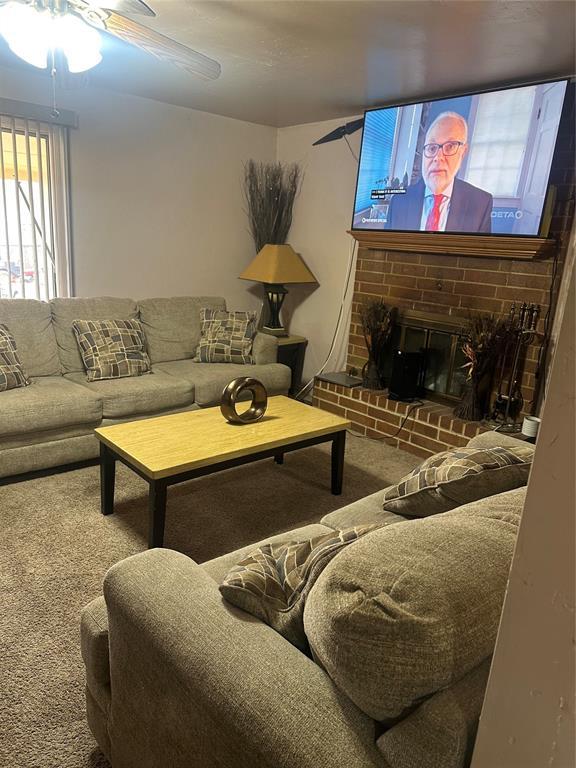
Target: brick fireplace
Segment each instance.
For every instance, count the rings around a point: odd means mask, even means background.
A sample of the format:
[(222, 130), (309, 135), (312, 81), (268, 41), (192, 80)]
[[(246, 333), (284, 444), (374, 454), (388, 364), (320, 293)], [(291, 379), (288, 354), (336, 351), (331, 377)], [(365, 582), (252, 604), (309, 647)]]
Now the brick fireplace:
[[(506, 318), (514, 302), (518, 306), (524, 302), (541, 306), (538, 329), (542, 333), (545, 316), (549, 305), (549, 293), (554, 260), (538, 261), (429, 254), (419, 254), (361, 249), (357, 263), (347, 361), (347, 368), (361, 369), (366, 359), (366, 351), (359, 316), (360, 304), (370, 298), (381, 297), (387, 305), (397, 307), (401, 310), (415, 311), (434, 320), (443, 315), (457, 326), (465, 324), (469, 312), (491, 313)], [(535, 378), (541, 338), (537, 338), (527, 349), (523, 366), (522, 391), (526, 411), (530, 411), (534, 399), (536, 383)]]
[[(541, 306), (537, 330), (542, 333), (549, 302), (549, 295), (555, 260), (534, 261), (480, 257), (399, 252), (360, 248), (357, 260), (346, 368), (360, 374), (367, 357), (359, 313), (361, 304), (368, 299), (381, 297), (388, 306), (396, 306), (401, 313), (415, 313), (434, 322), (443, 316), (456, 327), (465, 323), (469, 311), (492, 313), (504, 317), (509, 313), (512, 304), (531, 303)], [(453, 416), (454, 403), (423, 400), (425, 405), (415, 408), (409, 404), (388, 400), (387, 391), (377, 391), (356, 387), (352, 388), (317, 380), (314, 389), (314, 403), (320, 407), (346, 417), (352, 422), (354, 431), (366, 436), (379, 438), (396, 434), (409, 410), (410, 414), (401, 433), (390, 443), (424, 457), (452, 447), (465, 445), (469, 438), (491, 427), (485, 424), (461, 421)], [(536, 395), (536, 376), (541, 339), (540, 335), (533, 344), (528, 345), (523, 363), (522, 392), (525, 412), (537, 412), (534, 402)]]

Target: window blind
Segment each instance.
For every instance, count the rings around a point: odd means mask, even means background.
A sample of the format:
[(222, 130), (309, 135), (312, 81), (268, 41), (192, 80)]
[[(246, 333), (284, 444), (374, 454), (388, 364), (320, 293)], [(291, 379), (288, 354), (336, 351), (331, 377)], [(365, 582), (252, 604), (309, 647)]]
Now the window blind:
[(389, 178), (391, 157), (393, 152), (396, 127), (399, 112), (398, 108), (391, 108), (383, 112), (374, 111), (366, 113), (362, 146), (361, 168), (362, 172), (359, 177), (355, 208), (356, 211), (364, 208), (368, 208), (376, 202), (371, 199), (371, 189), (388, 186), (393, 180)]
[(67, 128), (37, 121), (0, 115), (0, 298), (33, 298), (47, 300), (56, 296), (69, 296), (71, 291), (69, 256), (69, 211), (67, 181)]

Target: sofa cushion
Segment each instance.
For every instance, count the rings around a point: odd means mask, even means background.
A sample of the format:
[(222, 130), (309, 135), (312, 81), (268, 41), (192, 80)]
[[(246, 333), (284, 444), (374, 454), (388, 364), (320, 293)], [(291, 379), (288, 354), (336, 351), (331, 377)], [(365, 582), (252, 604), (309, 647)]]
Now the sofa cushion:
[(253, 358), (251, 353), (254, 336), (256, 332), (257, 317), (255, 312), (235, 311), (228, 311), (204, 307), (201, 311), (201, 335), (195, 358), (195, 362), (253, 364)]
[(50, 306), (47, 302), (31, 299), (0, 299), (0, 323), (5, 324), (10, 330), (15, 340), (20, 358), (24, 368), (30, 377), (60, 375), (61, 370), (56, 339), (53, 326)]
[(303, 614), (306, 597), (319, 575), (331, 559), (341, 550), (379, 526), (364, 526), (326, 533), (302, 540), (295, 539), (290, 533), (283, 542), (265, 544), (251, 552), (227, 573), (219, 589), (226, 600), (261, 619), (279, 632), (293, 644), (306, 652), (308, 647), (303, 625)]
[(121, 418), (141, 414), (154, 414), (158, 412), (190, 405), (194, 399), (194, 388), (190, 383), (159, 372), (152, 372), (150, 375), (88, 382), (84, 374), (76, 373), (66, 375), (66, 379), (81, 385), (101, 399), (104, 418)]
[(195, 386), (195, 401), (201, 406), (220, 404), (223, 389), (235, 378), (243, 376), (249, 376), (257, 379), (263, 383), (269, 395), (286, 394), (289, 390), (291, 379), (291, 369), (283, 364), (254, 365), (248, 366), (239, 364), (197, 363), (191, 360), (184, 360), (165, 363), (154, 366), (154, 370), (160, 370), (173, 376), (187, 380)]
[(138, 300), (140, 318), (146, 337), (148, 353), (152, 363), (180, 360), (191, 358), (195, 355), (200, 336), (200, 311), (203, 306), (226, 310), (225, 300), (220, 297), (207, 297), (179, 296), (168, 298), (155, 298)]
[(404, 517), (382, 509), (382, 490), (369, 495), (327, 514), (321, 519), (321, 523), (335, 529), (366, 524), (377, 524), (382, 526), (405, 521)]
[(25, 372), (19, 357), (15, 341), (7, 326), (0, 324), (0, 392), (22, 387), (28, 386), (30, 382)]
[(61, 376), (32, 378), (30, 386), (2, 393), (2, 406), (0, 410), (0, 436), (37, 432), (85, 424), (98, 425), (102, 418), (102, 403), (100, 398)]
[(442, 452), (430, 457), (396, 484), (386, 489), (383, 496), (383, 509), (407, 517), (422, 517), (443, 512), (469, 502), (519, 487), (527, 483), (534, 451), (517, 440), (517, 445), (512, 447), (460, 448)]
[(138, 308), (133, 299), (108, 297), (98, 298), (57, 298), (50, 301), (54, 331), (58, 348), (58, 352), (63, 373), (84, 372), (84, 367), (72, 325), (74, 320), (104, 320), (112, 318), (125, 320), (138, 318)]
[(146, 352), (145, 339), (140, 322), (136, 320), (74, 320), (73, 327), (86, 371), (88, 381), (111, 379), (142, 375), (150, 372), (150, 360)]
[(436, 516), (390, 525), (373, 532), (342, 551), (325, 568), (308, 596), (304, 611), (304, 628), (314, 656), (338, 686), (367, 714), (379, 721), (394, 720), (435, 692), (452, 684), (492, 654), (526, 489), (520, 488), (460, 507)]

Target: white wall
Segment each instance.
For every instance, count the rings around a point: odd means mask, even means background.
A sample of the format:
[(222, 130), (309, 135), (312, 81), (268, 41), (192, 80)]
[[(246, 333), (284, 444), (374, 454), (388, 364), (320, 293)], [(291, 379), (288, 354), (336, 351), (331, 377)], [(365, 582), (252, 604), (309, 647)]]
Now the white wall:
[[(274, 161), (276, 152), (276, 129), (173, 106), (151, 100), (85, 87), (58, 93), (58, 106), (76, 111), (79, 117), (79, 129), (71, 130), (70, 149), (75, 294), (79, 295), (162, 296), (202, 293), (224, 295), (231, 308), (256, 308), (259, 304), (250, 284), (236, 278), (254, 255), (253, 242), (248, 232), (241, 187), (244, 162), (250, 158)], [(40, 104), (50, 104), (50, 85), (45, 77), (0, 68), (0, 96)]]
[[(353, 241), (347, 233), (351, 224), (357, 167), (357, 163), (343, 139), (313, 147), (313, 142), (354, 118), (348, 118), (284, 128), (278, 131), (278, 159), (283, 162), (297, 162), (302, 168), (304, 175), (300, 194), (296, 201), (292, 228), (288, 240), (301, 255), (318, 280), (319, 286), (314, 289), (301, 285), (289, 286), (289, 293), (286, 300), (284, 318), (289, 318), (289, 331), (309, 338), (304, 370), (305, 378), (312, 377), (322, 364), (329, 349), (336, 324)], [(349, 313), (354, 277), (352, 273), (348, 298), (348, 307), (339, 335), (339, 342), (325, 370), (343, 370), (349, 329)], [(349, 137), (354, 153), (358, 156), (361, 130)]]

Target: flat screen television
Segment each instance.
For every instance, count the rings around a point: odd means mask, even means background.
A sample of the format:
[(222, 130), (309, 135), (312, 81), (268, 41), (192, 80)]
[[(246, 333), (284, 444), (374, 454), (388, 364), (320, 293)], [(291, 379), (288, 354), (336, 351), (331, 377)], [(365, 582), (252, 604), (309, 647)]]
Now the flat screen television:
[(422, 102), (370, 109), (365, 113), (352, 226), (353, 230), (384, 230), (534, 236), (539, 234), (559, 125), (568, 82), (564, 79)]

